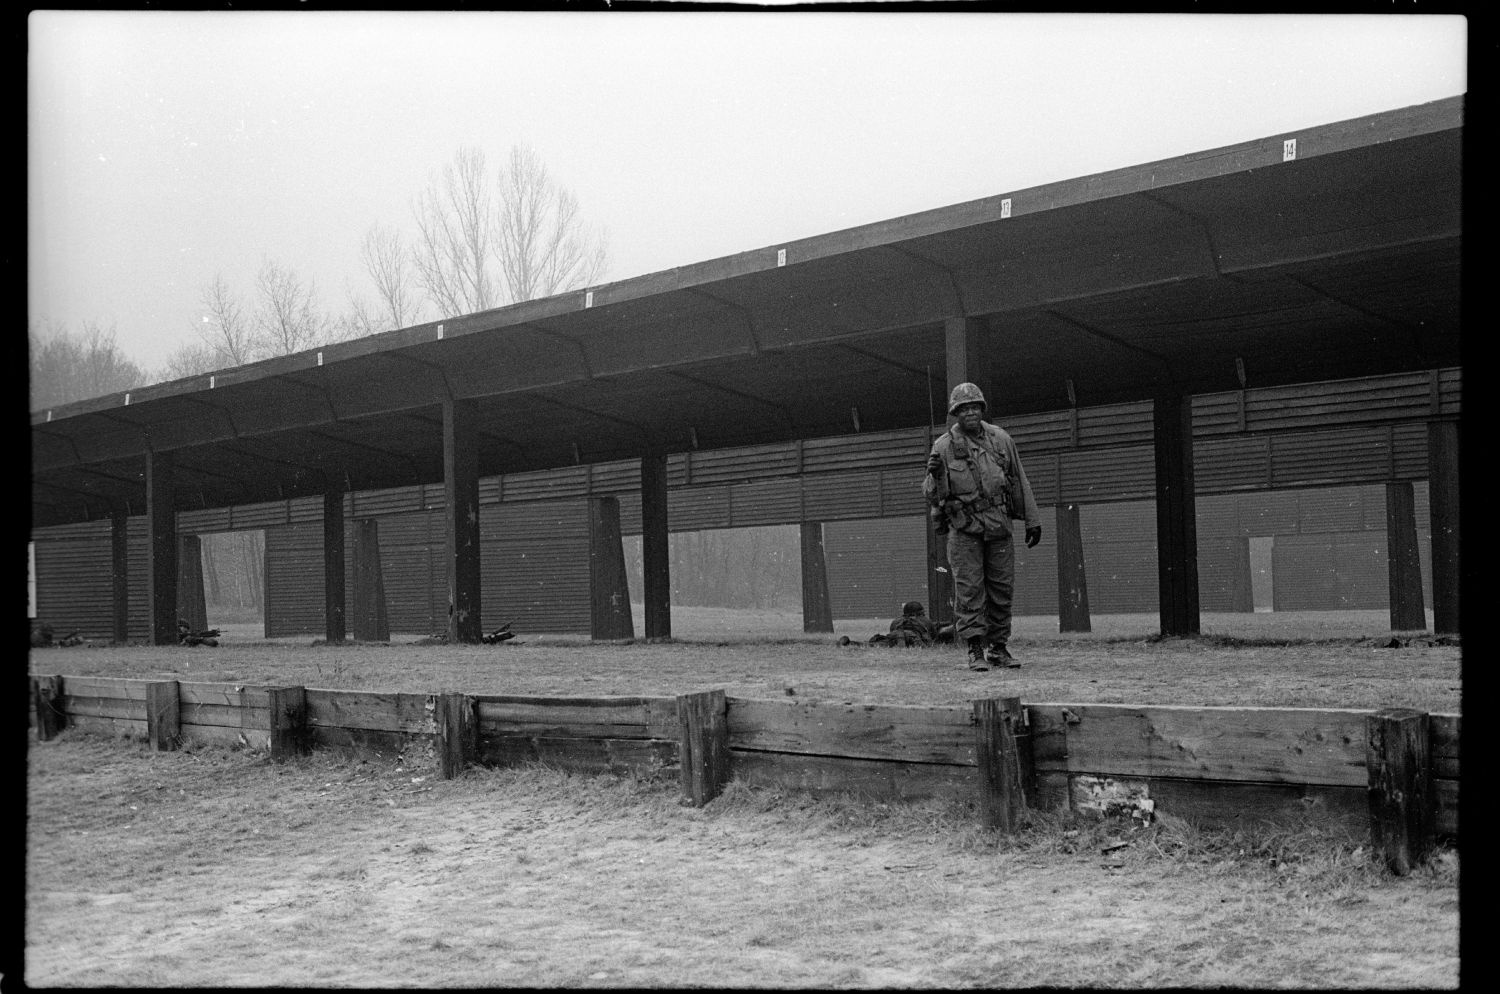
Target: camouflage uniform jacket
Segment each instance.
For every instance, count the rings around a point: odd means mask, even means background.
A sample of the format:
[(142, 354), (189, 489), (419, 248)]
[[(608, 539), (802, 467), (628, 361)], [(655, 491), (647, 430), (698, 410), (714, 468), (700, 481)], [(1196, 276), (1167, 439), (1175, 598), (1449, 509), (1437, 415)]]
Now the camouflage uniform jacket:
[(1010, 519), (1021, 518), (1028, 528), (1041, 525), (1039, 511), (1014, 442), (1007, 432), (995, 425), (981, 421), (979, 436), (969, 436), (957, 424), (935, 440), (931, 452), (941, 457), (945, 470), (942, 477), (923, 476), (923, 492), (928, 501), (943, 508), (950, 527), (955, 530), (992, 538), (1011, 534)]

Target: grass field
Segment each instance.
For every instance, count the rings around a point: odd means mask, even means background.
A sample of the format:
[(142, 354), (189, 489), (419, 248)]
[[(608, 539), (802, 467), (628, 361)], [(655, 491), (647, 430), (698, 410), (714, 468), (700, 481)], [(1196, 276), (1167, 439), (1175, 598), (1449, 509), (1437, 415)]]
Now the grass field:
[[(281, 765), (252, 752), (209, 749), (150, 754), (139, 741), (73, 732), (28, 747), (24, 980), (33, 987), (727, 987), (784, 988), (1167, 987), (1455, 989), (1460, 983), (1458, 853), (1444, 850), (1408, 878), (1387, 876), (1362, 839), (1309, 825), (1212, 834), (1166, 815), (1149, 828), (1044, 815), (1015, 837), (984, 832), (967, 801), (884, 804), (731, 785), (705, 809), (680, 807), (678, 784), (648, 777), (571, 776), (541, 767), (471, 771), (449, 782), (421, 769), (322, 752)], [(389, 645), (315, 645), (312, 638), (265, 641), (254, 627), (226, 627), (220, 647), (86, 647), (31, 651), (31, 672), (395, 690), (573, 695), (675, 694), (721, 686), (734, 696), (951, 704), (997, 693), (1041, 701), (1461, 709), (1461, 649), (1414, 632), (1392, 639), (1383, 613), (1205, 616), (1203, 638), (1155, 639), (1155, 617), (1096, 618), (1092, 634), (1060, 636), (1054, 619), (1019, 619), (1014, 642), (1023, 670), (970, 674), (956, 650), (891, 650), (835, 644), (840, 633), (862, 642), (889, 619), (838, 623), (834, 635), (804, 636), (796, 613), (673, 610), (674, 642), (621, 644), (525, 633), (503, 646), (410, 645), (425, 632), (395, 637)]]

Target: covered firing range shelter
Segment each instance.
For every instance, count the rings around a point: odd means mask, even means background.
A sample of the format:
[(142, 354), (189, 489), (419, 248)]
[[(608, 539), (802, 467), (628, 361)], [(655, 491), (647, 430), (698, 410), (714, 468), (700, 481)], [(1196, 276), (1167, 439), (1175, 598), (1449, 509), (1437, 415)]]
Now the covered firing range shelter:
[[(827, 441), (921, 437), (872, 477), (911, 508), (932, 430), (942, 431), (944, 399), (958, 381), (980, 384), (995, 422), (1059, 425), (1047, 440), (1017, 436), (1041, 503), (1054, 505), (1060, 588), (1079, 571), (1075, 492), (1109, 494), (1094, 481), (1077, 482), (1077, 466), (1128, 463), (1154, 487), (1162, 634), (1199, 631), (1194, 451), (1212, 443), (1258, 450), (1284, 431), (1319, 440), (1310, 450), (1337, 483), (1346, 465), (1389, 487), (1393, 623), (1411, 588), (1412, 480), (1428, 481), (1434, 629), (1458, 632), (1458, 507), (1463, 99), (1454, 98), (999, 195), (648, 275), (32, 413), (32, 532), (111, 520), (115, 635), (126, 636), (126, 524), (143, 516), (148, 544), (147, 608), (152, 642), (177, 642), (178, 516), (263, 502), (322, 499), (324, 617), (329, 640), (345, 639), (345, 506), (361, 492), (440, 485), (450, 640), (481, 640), (481, 480), (626, 463), (637, 468), (646, 638), (670, 636), (669, 497), (670, 467), (730, 449), (744, 454), (744, 478), (765, 472), (755, 453), (792, 453), (783, 475), (837, 481), (845, 472)], [(782, 518), (803, 524), (805, 572), (817, 525), (841, 491), (803, 485)], [(1117, 414), (1146, 406), (1149, 438), (1110, 439)], [(620, 543), (617, 502), (613, 530), (575, 566), (595, 571)], [(949, 604), (946, 574), (927, 569), (933, 614)], [(1351, 461), (1350, 439), (1369, 445)], [(943, 554), (929, 534), (930, 564)]]

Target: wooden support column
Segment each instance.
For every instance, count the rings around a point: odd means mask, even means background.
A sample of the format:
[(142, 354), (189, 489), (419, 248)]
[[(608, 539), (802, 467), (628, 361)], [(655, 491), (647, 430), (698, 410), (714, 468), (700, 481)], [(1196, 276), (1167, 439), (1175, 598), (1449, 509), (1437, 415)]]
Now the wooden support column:
[(148, 586), (148, 606), (150, 638), (152, 645), (176, 645), (179, 641), (176, 610), (177, 604), (178, 555), (174, 498), (174, 463), (171, 453), (148, 452), (146, 456), (146, 489), (149, 557)]
[(946, 418), (946, 401), (954, 387), (963, 382), (972, 382), (979, 386), (988, 399), (989, 385), (979, 381), (984, 378), (980, 358), (980, 341), (983, 324), (979, 320), (961, 317), (951, 317), (944, 320), (947, 389), (940, 401)]
[(1431, 525), (1431, 549), (1434, 634), (1460, 634), (1460, 588), (1461, 562), (1459, 506), (1460, 502), (1460, 435), (1458, 423), (1445, 421), (1428, 423), (1429, 498)]
[(667, 454), (649, 453), (641, 458), (641, 495), (643, 586), (645, 639), (669, 639), (671, 635), (670, 596), (671, 581), (668, 530)]
[(1200, 632), (1191, 403), (1189, 397), (1175, 393), (1156, 396), (1153, 403), (1156, 497), (1156, 513), (1159, 583), (1159, 608), (1162, 636), (1196, 635)]
[(1404, 876), (1426, 856), (1433, 844), (1435, 803), (1432, 787), (1429, 757), (1429, 718), (1426, 713), (1404, 708), (1390, 708), (1369, 716), (1366, 721), (1370, 819), (1372, 843), (1393, 872)]
[(927, 611), (929, 618), (940, 625), (952, 623), (955, 618), (954, 602), (955, 598), (954, 581), (947, 557), (946, 534), (938, 534), (929, 515), (925, 522), (927, 563)]
[(344, 488), (340, 482), (330, 480), (323, 494), (323, 565), (325, 600), (325, 641), (330, 644), (342, 643), (346, 638), (346, 600)]
[(308, 753), (310, 746), (310, 739), (305, 688), (300, 686), (270, 688), (268, 693), (270, 721), (269, 750), (272, 759), (280, 761), (293, 756)]
[(1075, 504), (1057, 504), (1056, 509), (1056, 531), (1057, 537), (1059, 628), (1061, 632), (1090, 632), (1091, 625), (1079, 507)]
[(477, 445), (472, 402), (448, 400), (443, 402), (443, 456), (446, 499), (445, 512), (446, 559), (449, 600), (447, 631), (449, 642), (476, 644), (482, 641), (479, 500)]
[(1227, 548), (1229, 559), (1229, 610), (1233, 612), (1254, 613), (1253, 577), (1250, 561), (1249, 538), (1244, 536), (1229, 537)]
[(67, 725), (66, 715), (63, 709), (63, 676), (34, 676), (30, 679), (35, 715), (36, 734), (39, 741), (48, 741), (60, 733)]
[(149, 748), (153, 751), (174, 751), (180, 746), (180, 691), (178, 681), (150, 682), (146, 688), (146, 713)]
[(976, 753), (978, 768), (980, 814), (983, 827), (1009, 834), (1021, 829), (1025, 804), (1024, 788), (1028, 773), (1023, 768), (1017, 736), (1022, 720), (1022, 710), (1019, 698), (991, 698), (972, 701), (976, 730)]
[(354, 576), (353, 619), (354, 640), (359, 641), (387, 642), (390, 637), (380, 552), (378, 521), (374, 518), (357, 520), (355, 527), (353, 565)]
[(618, 498), (613, 497), (594, 497), (588, 499), (590, 543), (591, 639), (629, 639), (634, 637), (633, 621), (623, 549)]
[(821, 522), (804, 522), (800, 526), (801, 585), (804, 633), (830, 633), (834, 630), (823, 536), (823, 526)]
[(112, 504), (110, 511), (111, 532), (112, 639), (117, 643), (126, 643), (129, 639), (129, 607), (128, 562), (129, 558), (128, 535), (128, 516), (126, 507), (122, 504)]
[(1393, 482), (1386, 485), (1389, 602), (1390, 622), (1393, 631), (1421, 631), (1428, 628), (1421, 579), (1421, 569), (1416, 524), (1414, 490), (1411, 482)]
[(477, 753), (476, 699), (460, 693), (446, 693), (435, 696), (434, 722), (436, 729), (440, 779), (452, 779), (460, 775)]
[(723, 689), (706, 692), (679, 696), (677, 702), (680, 731), (679, 746), (681, 787), (684, 801), (695, 807), (702, 807), (719, 795), (730, 776), (727, 725), (727, 703)]
[(177, 597), (177, 617), (187, 622), (193, 632), (204, 631), (208, 626), (202, 564), (202, 548), (199, 536), (179, 534), (178, 539), (178, 559), (179, 563)]

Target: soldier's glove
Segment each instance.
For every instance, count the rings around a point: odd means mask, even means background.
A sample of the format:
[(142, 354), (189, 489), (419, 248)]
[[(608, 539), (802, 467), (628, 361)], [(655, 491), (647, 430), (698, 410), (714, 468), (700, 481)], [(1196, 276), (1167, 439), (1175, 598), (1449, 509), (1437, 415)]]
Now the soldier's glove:
[(1036, 526), (1027, 527), (1025, 531), (1025, 543), (1028, 548), (1034, 547), (1040, 542), (1042, 535), (1042, 529), (1040, 525)]
[(944, 467), (944, 463), (941, 455), (937, 453), (932, 453), (927, 462), (927, 469), (928, 475), (935, 478), (940, 477), (943, 473)]

